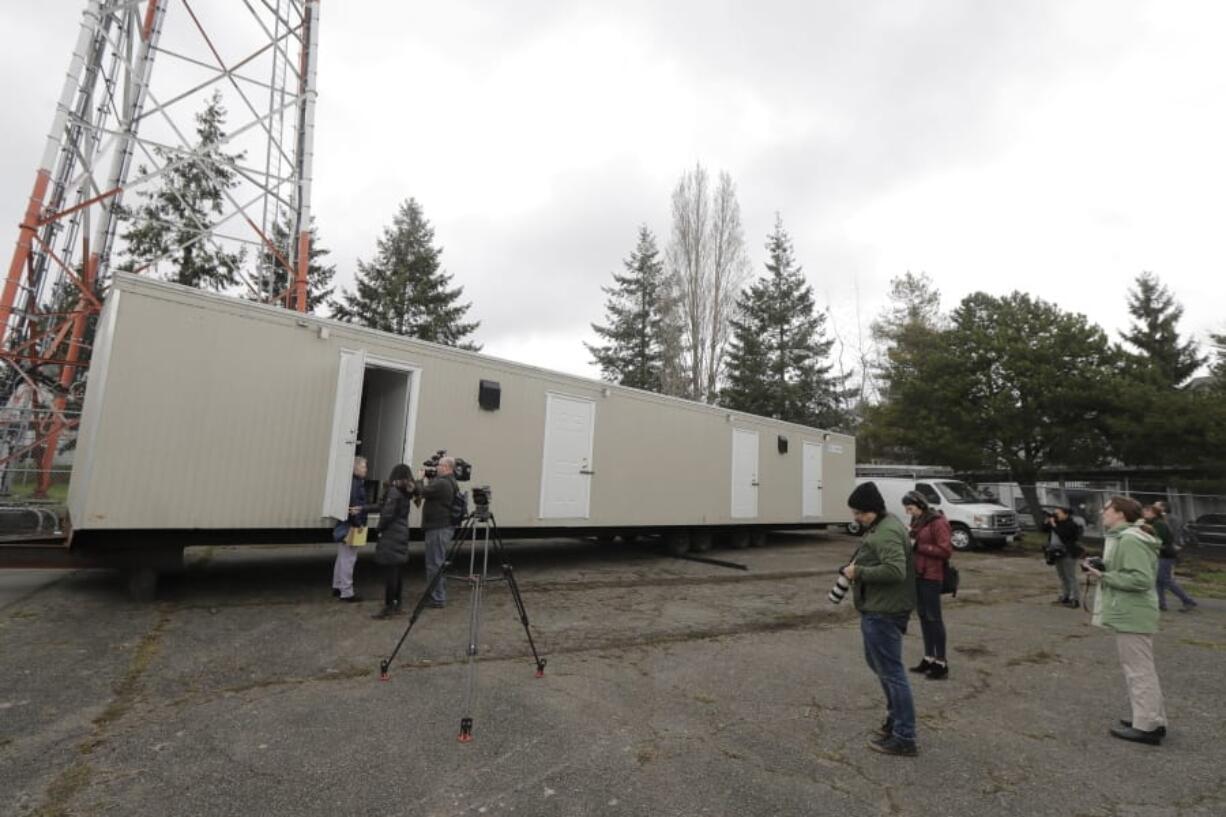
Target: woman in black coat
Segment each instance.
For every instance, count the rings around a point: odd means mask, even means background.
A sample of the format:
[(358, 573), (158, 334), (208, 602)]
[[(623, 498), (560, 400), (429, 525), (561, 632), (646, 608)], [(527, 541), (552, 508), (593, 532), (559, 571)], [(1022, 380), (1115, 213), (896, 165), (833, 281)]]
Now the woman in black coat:
[(384, 620), (401, 610), (402, 574), (409, 557), (409, 527), (408, 518), (413, 490), (413, 482), (409, 466), (399, 463), (391, 471), (388, 490), (381, 508), (378, 528), (379, 535), (375, 551), (375, 561), (382, 566), (385, 578), (385, 603), (383, 608), (371, 617)]

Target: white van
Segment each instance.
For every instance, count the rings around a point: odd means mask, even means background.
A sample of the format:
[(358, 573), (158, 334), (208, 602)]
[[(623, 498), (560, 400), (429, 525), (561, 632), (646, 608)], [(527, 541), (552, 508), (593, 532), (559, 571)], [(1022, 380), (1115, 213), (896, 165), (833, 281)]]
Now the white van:
[[(977, 545), (1000, 547), (1012, 542), (1020, 533), (1016, 513), (1001, 504), (986, 499), (965, 483), (957, 480), (942, 478), (856, 477), (856, 485), (874, 482), (885, 500), (886, 510), (907, 521), (901, 500), (908, 491), (916, 491), (926, 499), (934, 510), (940, 510), (950, 523), (952, 530), (952, 546), (957, 550), (967, 550)], [(857, 532), (854, 523), (848, 526), (848, 531)]]

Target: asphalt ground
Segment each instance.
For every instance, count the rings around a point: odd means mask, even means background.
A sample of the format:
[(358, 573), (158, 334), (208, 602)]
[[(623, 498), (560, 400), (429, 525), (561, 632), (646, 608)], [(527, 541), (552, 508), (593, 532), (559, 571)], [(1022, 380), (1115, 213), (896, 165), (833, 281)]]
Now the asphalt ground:
[[(921, 752), (917, 758), (882, 757), (865, 744), (883, 717), (883, 693), (863, 662), (856, 612), (825, 600), (835, 569), (855, 547), (852, 539), (834, 534), (774, 536), (766, 547), (709, 554), (748, 565), (748, 572), (663, 557), (651, 549), (557, 541), (509, 545), (546, 672), (539, 680), (506, 587), (491, 586), (482, 609), (472, 743), (457, 742), (466, 687), (467, 588), (452, 584), (446, 609), (426, 609), (384, 683), (377, 666), (403, 631), (408, 617), (373, 622), (381, 587), (367, 555), (357, 565), (360, 604), (341, 604), (330, 598), (331, 552), (323, 549), (222, 549), (193, 552), (187, 573), (164, 582), (153, 605), (129, 602), (114, 577), (104, 572), (0, 571), (0, 814), (7, 815), (1062, 815), (1218, 817), (1226, 813), (1226, 717), (1223, 713), (1226, 601), (1206, 599), (1193, 614), (1167, 614), (1154, 646), (1172, 728), (1161, 748), (1124, 743), (1107, 735), (1108, 726), (1129, 712), (1113, 639), (1080, 612), (1052, 606), (1057, 578), (1038, 558), (1005, 552), (958, 555), (964, 590), (945, 604), (952, 672), (946, 681), (914, 680)], [(421, 552), (415, 552), (407, 592), (413, 599), (423, 588)], [(903, 657), (913, 664), (923, 651), (914, 618)]]

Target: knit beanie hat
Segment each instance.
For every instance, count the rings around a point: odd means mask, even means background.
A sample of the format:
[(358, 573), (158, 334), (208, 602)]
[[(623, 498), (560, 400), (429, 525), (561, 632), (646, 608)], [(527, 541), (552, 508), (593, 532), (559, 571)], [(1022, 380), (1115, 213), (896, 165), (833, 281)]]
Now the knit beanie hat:
[(848, 506), (854, 510), (862, 512), (873, 512), (881, 516), (886, 512), (885, 501), (874, 482), (866, 482), (856, 487), (848, 498)]

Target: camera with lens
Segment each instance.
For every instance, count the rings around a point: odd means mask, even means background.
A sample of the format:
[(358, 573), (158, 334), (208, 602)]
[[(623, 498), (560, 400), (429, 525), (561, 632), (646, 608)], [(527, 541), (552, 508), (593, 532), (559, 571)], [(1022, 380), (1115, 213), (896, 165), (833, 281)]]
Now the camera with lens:
[(1063, 545), (1049, 545), (1044, 548), (1045, 563), (1048, 565), (1054, 565), (1060, 560), (1064, 558), (1067, 554)]
[[(441, 449), (422, 463), (425, 477), (431, 479), (436, 478), (438, 466), (441, 459), (447, 455), (447, 449)], [(471, 480), (472, 464), (460, 458), (455, 458), (453, 476), (459, 483)]]
[(487, 520), (490, 516), (490, 504), (492, 497), (492, 488), (488, 485), (473, 486), (471, 490), (471, 495), (474, 507), (473, 512), (474, 516), (479, 520)]
[(828, 593), (828, 600), (833, 604), (838, 604), (842, 602), (848, 592), (850, 584), (841, 568), (834, 585)]
[(1089, 569), (1093, 569), (1102, 572), (1106, 571), (1104, 560), (1101, 557), (1093, 556), (1086, 559), (1082, 567), (1083, 571)]

